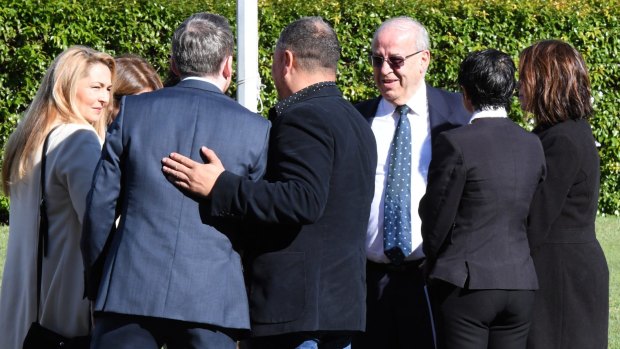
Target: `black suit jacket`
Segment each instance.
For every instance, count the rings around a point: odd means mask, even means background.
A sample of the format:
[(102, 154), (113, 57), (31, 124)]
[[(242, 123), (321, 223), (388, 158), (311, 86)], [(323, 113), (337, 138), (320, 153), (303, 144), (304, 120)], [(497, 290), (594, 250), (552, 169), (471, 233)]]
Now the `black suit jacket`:
[(600, 178), (599, 157), (590, 125), (586, 120), (568, 120), (546, 128), (539, 128), (534, 131), (541, 140), (546, 158), (548, 177), (535, 194), (530, 211), (528, 234), (532, 255), (539, 278), (540, 288), (537, 293), (528, 340), (528, 348), (607, 348), (609, 312), (609, 272), (604, 253), (596, 238), (595, 227)]
[(266, 180), (255, 183), (226, 171), (218, 178), (211, 195), (212, 213), (220, 216), (243, 217), (262, 222), (254, 224), (255, 231), (250, 232), (252, 240), (246, 253), (246, 268), (249, 286), (250, 311), (254, 336), (264, 336), (295, 332), (322, 331), (361, 331), (365, 329), (365, 233), (374, 187), (374, 173), (376, 165), (376, 145), (369, 125), (350, 103), (344, 100), (336, 87), (332, 86), (309, 92), (282, 110), (273, 121), (270, 140)]
[[(439, 89), (426, 84), (429, 117), (431, 132), (431, 139), (434, 140), (439, 133), (446, 130), (466, 124), (471, 117), (471, 113), (466, 110), (463, 105), (462, 96), (460, 93), (454, 93)], [(376, 113), (380, 101), (382, 97), (379, 97), (358, 103), (355, 106), (366, 119), (371, 123)]]
[(430, 266), (430, 278), (439, 279), (463, 288), (474, 289), (536, 289), (538, 285), (533, 263), (530, 256), (526, 230), (529, 207), (536, 189), (545, 175), (545, 164), (543, 150), (538, 138), (520, 127), (507, 118), (482, 118), (469, 125), (441, 133), (435, 141), (432, 160), (429, 169), (427, 191), (420, 204), (419, 212), (422, 220), (423, 247)]

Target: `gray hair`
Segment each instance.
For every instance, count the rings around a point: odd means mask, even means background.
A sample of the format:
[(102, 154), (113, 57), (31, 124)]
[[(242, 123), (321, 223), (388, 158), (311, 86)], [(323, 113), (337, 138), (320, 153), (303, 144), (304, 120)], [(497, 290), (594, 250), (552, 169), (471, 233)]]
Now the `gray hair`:
[(381, 24), (374, 34), (372, 42), (373, 49), (375, 42), (378, 35), (384, 28), (389, 27), (395, 26), (404, 31), (414, 30), (415, 39), (416, 45), (413, 49), (417, 51), (422, 50), (430, 50), (430, 40), (428, 32), (426, 28), (418, 21), (406, 16), (401, 16), (393, 18), (387, 20)]
[(233, 54), (234, 46), (234, 38), (228, 20), (220, 15), (201, 12), (193, 15), (188, 18), (175, 30), (172, 40), (172, 53), (171, 57), (175, 64), (181, 77), (194, 76), (211, 76), (217, 74), (221, 64), (225, 58)]
[(336, 72), (338, 62), (340, 57), (341, 49), (336, 33), (331, 26), (320, 17), (316, 16), (312, 17), (304, 17), (297, 20), (288, 25), (281, 33), (276, 45), (276, 50), (288, 50), (294, 53), (299, 63), (300, 68), (306, 71), (311, 71), (317, 69), (324, 69)]

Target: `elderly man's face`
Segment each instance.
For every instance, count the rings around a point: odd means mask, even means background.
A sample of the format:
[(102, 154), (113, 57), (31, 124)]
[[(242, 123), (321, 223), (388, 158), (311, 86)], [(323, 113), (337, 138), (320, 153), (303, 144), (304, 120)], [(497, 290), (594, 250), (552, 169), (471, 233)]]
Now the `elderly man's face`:
[(379, 32), (373, 44), (372, 55), (382, 57), (386, 59), (397, 57), (403, 58), (411, 55), (410, 57), (405, 59), (402, 66), (399, 67), (384, 60), (380, 66), (373, 65), (373, 74), (375, 82), (383, 98), (396, 105), (406, 104), (423, 82), (423, 79), (430, 60), (430, 51), (424, 50), (414, 55), (411, 54), (417, 53), (415, 38), (415, 29), (405, 28), (393, 25), (384, 28)]

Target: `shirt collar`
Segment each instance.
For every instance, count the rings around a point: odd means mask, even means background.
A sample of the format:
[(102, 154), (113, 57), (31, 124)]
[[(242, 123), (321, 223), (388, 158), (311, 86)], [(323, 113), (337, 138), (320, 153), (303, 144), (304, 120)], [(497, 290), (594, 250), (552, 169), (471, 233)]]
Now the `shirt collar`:
[[(420, 86), (410, 99), (408, 100), (406, 104), (410, 109), (409, 113), (413, 113), (417, 115), (426, 115), (427, 105), (427, 96), (426, 85), (423, 80)], [(376, 115), (392, 115), (395, 111), (398, 106), (393, 104), (389, 102), (383, 97), (379, 103)]]
[(197, 80), (210, 83), (212, 84), (214, 83), (210, 80), (206, 78), (195, 76), (190, 76), (182, 79), (182, 81), (189, 80)]
[(490, 108), (482, 110), (478, 110), (474, 112), (469, 122), (471, 124), (475, 119), (486, 118), (506, 118), (508, 117), (506, 109), (503, 107), (498, 107), (496, 108)]
[(326, 81), (313, 84), (304, 88), (305, 89), (300, 90), (288, 97), (278, 102), (275, 106), (275, 110), (278, 116), (286, 109), (290, 106), (301, 100), (305, 98), (312, 93), (323, 89), (327, 87), (335, 87), (336, 83), (332, 81)]

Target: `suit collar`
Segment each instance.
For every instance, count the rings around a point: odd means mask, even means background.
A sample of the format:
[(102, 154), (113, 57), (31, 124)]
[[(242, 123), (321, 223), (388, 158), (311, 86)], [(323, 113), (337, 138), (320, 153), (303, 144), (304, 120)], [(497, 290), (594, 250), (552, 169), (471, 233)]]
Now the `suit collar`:
[(285, 112), (289, 107), (307, 99), (319, 96), (334, 95), (341, 95), (334, 81), (326, 81), (311, 85), (278, 102), (273, 109), (274, 109), (277, 116)]
[(191, 79), (183, 80), (176, 85), (176, 87), (185, 88), (190, 88), (203, 90), (222, 94), (223, 92), (216, 86), (212, 83), (208, 82), (204, 80)]
[(440, 90), (433, 87), (427, 84), (427, 95), (429, 110), (429, 116), (432, 128), (436, 125), (441, 124), (445, 122), (450, 120), (450, 106), (441, 93)]

